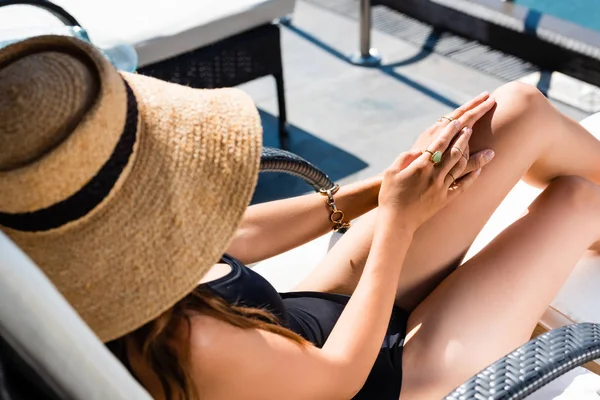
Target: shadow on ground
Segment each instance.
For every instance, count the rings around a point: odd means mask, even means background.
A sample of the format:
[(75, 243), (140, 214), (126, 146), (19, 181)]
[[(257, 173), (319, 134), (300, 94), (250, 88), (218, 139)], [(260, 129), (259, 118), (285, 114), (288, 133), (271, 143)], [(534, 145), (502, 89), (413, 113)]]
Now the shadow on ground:
[[(306, 159), (328, 174), (334, 182), (368, 167), (367, 163), (355, 156), (291, 124), (289, 130), (288, 150)], [(253, 204), (295, 196), (312, 191), (312, 188), (299, 178), (279, 173), (270, 173), (266, 172), (260, 174), (258, 184), (252, 200)], [(264, 131), (263, 140), (265, 146), (280, 147), (278, 136), (278, 118), (260, 109), (260, 114)]]
[[(396, 71), (396, 68), (412, 64), (421, 61), (431, 55), (437, 44), (441, 34), (441, 30), (433, 29), (423, 44), (420, 53), (405, 60), (386, 65), (380, 65), (375, 67), (390, 77), (414, 89), (451, 108), (456, 108), (460, 105), (451, 99), (436, 91), (412, 79), (411, 79)], [(348, 62), (348, 56), (335, 49), (308, 32), (290, 23), (283, 25), (289, 30), (326, 52), (344, 62)]]

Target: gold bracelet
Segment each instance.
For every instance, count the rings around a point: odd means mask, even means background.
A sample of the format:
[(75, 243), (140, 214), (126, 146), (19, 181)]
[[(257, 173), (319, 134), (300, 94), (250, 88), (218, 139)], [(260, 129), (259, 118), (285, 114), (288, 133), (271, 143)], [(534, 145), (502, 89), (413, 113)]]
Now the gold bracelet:
[(333, 195), (339, 190), (339, 185), (335, 185), (332, 189), (320, 189), (319, 193), (322, 195), (327, 197), (326, 202), (327, 206), (331, 209), (330, 220), (334, 225), (332, 229), (337, 232), (340, 231), (345, 231), (352, 225), (348, 222), (344, 222), (344, 213), (337, 208)]

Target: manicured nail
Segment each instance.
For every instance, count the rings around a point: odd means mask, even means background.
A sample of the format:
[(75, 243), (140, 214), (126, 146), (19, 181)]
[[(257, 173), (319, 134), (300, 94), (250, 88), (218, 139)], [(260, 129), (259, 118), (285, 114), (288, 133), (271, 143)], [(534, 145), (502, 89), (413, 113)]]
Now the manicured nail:
[(493, 159), (495, 155), (495, 152), (492, 150), (488, 150), (484, 152), (484, 157), (486, 161), (489, 161)]
[(495, 103), (495, 99), (494, 97), (490, 97), (486, 100), (489, 102)]
[(489, 95), (488, 91), (485, 91), (483, 92), (479, 95), (476, 97), (481, 97)]
[(470, 133), (471, 135), (473, 131), (472, 128), (468, 127), (465, 128), (465, 133), (470, 135)]
[(477, 170), (476, 169), (475, 174), (476, 176), (480, 175), (480, 174), (482, 170), (481, 168)]
[(461, 126), (461, 122), (457, 120), (454, 120), (453, 123), (455, 127), (459, 128)]

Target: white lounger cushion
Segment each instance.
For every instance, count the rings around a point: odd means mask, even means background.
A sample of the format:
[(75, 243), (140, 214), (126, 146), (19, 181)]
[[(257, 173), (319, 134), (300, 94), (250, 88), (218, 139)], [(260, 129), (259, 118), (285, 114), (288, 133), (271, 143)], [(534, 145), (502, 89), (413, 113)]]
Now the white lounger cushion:
[[(292, 13), (296, 0), (100, 0), (55, 0), (54, 2), (62, 7), (79, 21), (88, 32), (93, 42), (102, 47), (110, 47), (122, 43), (132, 44), (138, 52), (140, 66), (151, 64), (207, 45), (269, 22)], [(57, 19), (48, 13), (30, 6), (11, 6), (0, 8), (0, 28), (5, 29), (13, 27), (55, 25), (61, 24)]]

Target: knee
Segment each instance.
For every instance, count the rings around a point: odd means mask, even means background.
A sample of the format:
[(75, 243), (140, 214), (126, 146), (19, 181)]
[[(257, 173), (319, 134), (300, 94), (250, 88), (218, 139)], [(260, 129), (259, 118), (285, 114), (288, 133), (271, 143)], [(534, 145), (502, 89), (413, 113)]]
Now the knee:
[(563, 176), (553, 180), (548, 186), (541, 197), (545, 197), (552, 204), (577, 215), (586, 216), (593, 218), (600, 218), (600, 186), (584, 178), (573, 176)]
[(545, 96), (535, 87), (531, 85), (514, 81), (503, 85), (494, 91), (493, 95), (497, 101), (498, 107), (509, 107), (514, 110), (523, 112), (530, 111), (539, 107), (546, 106), (548, 102)]
[[(519, 82), (510, 82), (498, 88), (492, 95), (496, 100), (496, 108), (493, 116), (500, 125), (527, 125), (527, 121), (540, 121), (539, 113), (547, 114), (549, 109), (549, 104), (546, 98), (536, 87)], [(516, 129), (519, 131), (531, 131), (531, 129)]]
[(489, 121), (491, 130), (496, 138), (506, 134), (517, 142), (511, 142), (511, 146), (518, 144), (522, 149), (527, 148), (526, 143), (546, 143), (551, 138), (547, 137), (553, 130), (539, 129), (543, 125), (553, 123), (554, 114), (553, 109), (543, 94), (536, 87), (519, 82), (510, 82), (498, 88), (492, 95), (496, 100), (496, 106), (490, 114)]

